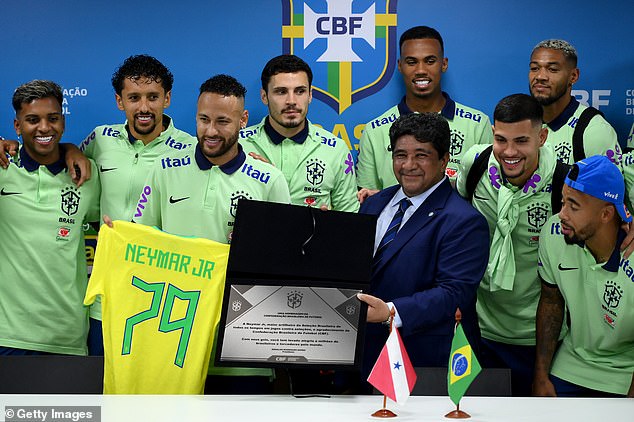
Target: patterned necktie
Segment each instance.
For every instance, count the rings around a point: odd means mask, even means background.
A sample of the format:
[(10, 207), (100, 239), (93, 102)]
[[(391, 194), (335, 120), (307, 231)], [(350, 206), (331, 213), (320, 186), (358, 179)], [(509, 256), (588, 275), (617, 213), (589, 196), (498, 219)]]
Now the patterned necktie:
[(399, 203), (399, 208), (390, 223), (386, 232), (385, 233), (378, 246), (374, 258), (374, 266), (376, 267), (381, 260), (383, 254), (387, 247), (395, 238), (401, 224), (405, 212), (410, 205), (412, 205), (409, 198), (403, 198)]

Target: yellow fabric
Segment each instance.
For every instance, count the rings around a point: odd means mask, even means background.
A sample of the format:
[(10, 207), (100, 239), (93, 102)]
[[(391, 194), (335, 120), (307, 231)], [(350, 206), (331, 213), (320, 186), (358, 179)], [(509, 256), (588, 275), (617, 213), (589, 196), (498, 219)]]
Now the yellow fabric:
[(203, 394), (204, 387), (215, 330), (219, 320), (229, 250), (229, 246), (205, 239), (177, 237), (146, 226), (116, 220), (112, 229), (104, 225), (99, 232), (99, 241), (92, 273), (84, 301), (86, 305), (90, 304), (101, 294), (102, 302), (105, 360), (104, 394)]

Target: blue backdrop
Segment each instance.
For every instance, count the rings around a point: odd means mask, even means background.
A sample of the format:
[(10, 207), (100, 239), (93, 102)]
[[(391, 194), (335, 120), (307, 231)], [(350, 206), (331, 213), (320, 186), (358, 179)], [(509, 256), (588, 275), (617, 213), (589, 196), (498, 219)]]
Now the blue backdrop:
[[(0, 134), (15, 138), (11, 97), (15, 86), (35, 78), (52, 79), (65, 87), (66, 141), (78, 143), (98, 124), (122, 122), (125, 117), (116, 107), (110, 77), (117, 66), (130, 54), (150, 53), (167, 65), (176, 77), (169, 112), (178, 128), (194, 133), (197, 90), (201, 82), (217, 72), (234, 75), (248, 87), (247, 104), (253, 124), (267, 113), (259, 98), (259, 73), (268, 59), (290, 48), (303, 57), (316, 60), (329, 49), (338, 34), (356, 55), (360, 61), (347, 57), (347, 63), (312, 62), (321, 99), (314, 98), (308, 118), (341, 136), (354, 147), (360, 137), (362, 125), (398, 101), (403, 94), (400, 76), (393, 66), (397, 51), (389, 47), (406, 28), (422, 24), (435, 27), (443, 34), (449, 67), (443, 81), (444, 89), (460, 102), (480, 109), (490, 116), (495, 103), (508, 93), (527, 92), (528, 61), (533, 45), (546, 38), (563, 38), (577, 46), (581, 78), (575, 87), (577, 97), (601, 108), (624, 142), (634, 119), (634, 50), (631, 46), (630, 17), (634, 15), (634, 2), (551, 1), (546, 4), (508, 1), (447, 2), (412, 0), (384, 1), (356, 0), (240, 0), (230, 1), (156, 0), (149, 2), (61, 0), (57, 2), (30, 0), (3, 0), (0, 6), (0, 36), (2, 77), (0, 81)], [(384, 59), (386, 51), (391, 54), (392, 61)]]

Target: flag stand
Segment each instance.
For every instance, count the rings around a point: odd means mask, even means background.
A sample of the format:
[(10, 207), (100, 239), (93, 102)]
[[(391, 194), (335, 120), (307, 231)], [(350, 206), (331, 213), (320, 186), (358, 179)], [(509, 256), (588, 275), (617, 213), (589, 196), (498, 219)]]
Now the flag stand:
[[(382, 418), (392, 418), (398, 415), (386, 408), (387, 395), (383, 395), (383, 407), (370, 415), (373, 417)], [(392, 330), (395, 312), (393, 307), (390, 311), (390, 334)]]
[(467, 413), (459, 409), (459, 405), (460, 404), (456, 405), (456, 409), (450, 412), (445, 415), (446, 418), (459, 419), (464, 419), (472, 417)]
[(379, 418), (390, 418), (395, 417), (398, 415), (386, 408), (386, 400), (387, 398), (384, 394), (383, 399), (383, 408), (371, 414), (371, 416)]
[[(469, 414), (461, 410), (459, 406), (459, 401), (456, 405), (456, 409), (450, 412), (445, 415), (446, 418), (457, 419), (466, 419), (471, 417)], [(454, 334), (455, 336), (455, 331), (458, 327), (461, 321), (461, 316), (462, 318), (461, 312), (458, 307), (455, 314), (455, 323)], [(453, 349), (453, 344), (452, 347)], [(451, 361), (450, 364), (451, 366)]]

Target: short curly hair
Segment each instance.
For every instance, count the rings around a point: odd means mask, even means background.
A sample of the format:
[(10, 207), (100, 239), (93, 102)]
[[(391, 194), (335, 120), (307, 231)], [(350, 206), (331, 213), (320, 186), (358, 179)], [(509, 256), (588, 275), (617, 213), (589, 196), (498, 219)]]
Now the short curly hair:
[(442, 157), (449, 151), (451, 132), (447, 120), (438, 113), (428, 112), (426, 113), (412, 113), (401, 116), (395, 120), (390, 129), (389, 133), (391, 149), (394, 150), (397, 141), (401, 136), (411, 135), (418, 141), (424, 143), (431, 142), (438, 153), (438, 157)]
[(147, 78), (148, 80), (160, 83), (166, 93), (172, 91), (173, 81), (173, 76), (167, 67), (154, 57), (147, 55), (134, 55), (127, 58), (114, 73), (111, 80), (113, 88), (118, 95), (121, 95), (125, 79), (129, 79), (135, 81), (141, 78)]
[(401, 49), (404, 42), (409, 40), (424, 39), (434, 39), (438, 41), (441, 47), (441, 51), (442, 51), (444, 55), (444, 44), (443, 39), (441, 35), (436, 29), (426, 26), (417, 26), (409, 29), (404, 32), (401, 36), (399, 40), (399, 49)]
[(574, 46), (568, 42), (564, 40), (558, 39), (548, 39), (540, 42), (533, 48), (531, 55), (538, 49), (542, 48), (546, 49), (550, 49), (557, 50), (562, 52), (566, 60), (570, 64), (576, 68), (578, 59), (577, 52)]
[(201, 84), (199, 94), (200, 95), (207, 92), (219, 94), (223, 96), (234, 96), (238, 98), (245, 98), (247, 90), (237, 79), (229, 75), (223, 74), (219, 74), (212, 77)]

